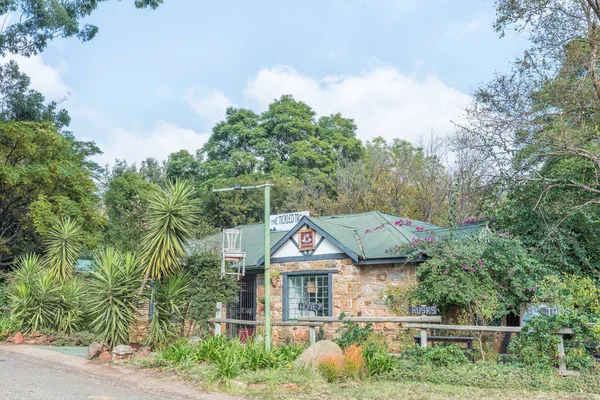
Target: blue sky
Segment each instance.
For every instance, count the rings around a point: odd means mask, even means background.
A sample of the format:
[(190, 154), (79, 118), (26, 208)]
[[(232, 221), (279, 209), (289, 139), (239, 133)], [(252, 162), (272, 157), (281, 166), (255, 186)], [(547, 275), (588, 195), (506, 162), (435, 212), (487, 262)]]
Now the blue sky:
[(72, 116), (71, 128), (78, 138), (96, 141), (105, 154), (96, 160), (102, 163), (112, 162), (116, 157), (138, 162), (148, 156), (164, 159), (171, 152), (181, 148), (196, 149), (205, 141), (213, 125), (222, 118), (227, 105), (248, 107), (260, 112), (275, 98), (288, 92), (309, 104), (321, 115), (339, 111), (357, 121), (359, 137), (364, 140), (379, 136), (417, 141), (432, 131), (443, 136), (452, 131), (451, 120), (459, 120), (472, 92), (479, 84), (492, 78), (495, 71), (506, 71), (511, 60), (525, 49), (525, 40), (509, 36), (501, 40), (491, 27), (494, 16), (493, 1), (471, 0), (371, 0), (239, 1), (168, 0), (156, 10), (135, 10), (132, 0), (103, 2), (89, 20), (100, 28), (97, 37), (86, 44), (73, 39), (55, 41), (41, 56), (30, 59), (15, 58), (32, 78), (32, 85), (53, 100), (69, 96), (63, 104)]

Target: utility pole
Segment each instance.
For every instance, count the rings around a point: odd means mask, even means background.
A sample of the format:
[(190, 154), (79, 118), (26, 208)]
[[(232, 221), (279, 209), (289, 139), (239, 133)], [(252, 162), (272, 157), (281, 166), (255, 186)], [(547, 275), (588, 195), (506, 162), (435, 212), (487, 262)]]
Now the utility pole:
[(264, 280), (265, 302), (265, 347), (268, 351), (271, 347), (271, 319), (270, 276), (270, 194), (270, 188), (273, 184), (267, 182), (260, 185), (246, 186), (236, 185), (231, 188), (214, 189), (211, 191), (216, 192), (242, 190), (247, 190), (251, 189), (264, 188), (264, 240), (265, 244), (264, 261)]

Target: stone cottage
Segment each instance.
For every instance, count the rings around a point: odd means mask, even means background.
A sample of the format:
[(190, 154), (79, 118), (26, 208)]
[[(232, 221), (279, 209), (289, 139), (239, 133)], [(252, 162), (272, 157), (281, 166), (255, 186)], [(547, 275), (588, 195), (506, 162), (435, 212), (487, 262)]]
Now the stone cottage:
[[(416, 266), (425, 259), (409, 259), (396, 249), (415, 241), (443, 235), (445, 229), (428, 223), (403, 218), (375, 211), (366, 213), (319, 217), (304, 216), (288, 231), (271, 231), (271, 299), (272, 321), (292, 321), (301, 316), (339, 316), (342, 312), (355, 316), (392, 316), (384, 295), (386, 287), (406, 285), (415, 274)], [(240, 292), (236, 304), (229, 305), (226, 312), (229, 318), (248, 320), (262, 320), (264, 316), (264, 224), (254, 224), (235, 227), (241, 231), (241, 247), (246, 256), (246, 274), (240, 278)], [(294, 339), (299, 340), (308, 339), (308, 328), (296, 327), (273, 327), (273, 340)], [(220, 252), (222, 235), (216, 234), (203, 240), (197, 245)], [(247, 335), (252, 327), (228, 327), (229, 332), (235, 335)], [(398, 325), (386, 326), (382, 324), (375, 329), (384, 330), (396, 330)], [(326, 328), (329, 335), (336, 329), (335, 325)]]

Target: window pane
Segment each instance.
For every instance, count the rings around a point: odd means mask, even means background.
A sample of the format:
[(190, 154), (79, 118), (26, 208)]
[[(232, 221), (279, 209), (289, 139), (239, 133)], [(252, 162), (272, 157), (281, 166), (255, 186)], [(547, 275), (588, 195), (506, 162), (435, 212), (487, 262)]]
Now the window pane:
[(300, 316), (329, 316), (329, 300), (328, 279), (328, 275), (318, 275), (314, 276), (288, 276), (288, 291), (287, 295), (288, 299), (288, 319), (296, 319)]

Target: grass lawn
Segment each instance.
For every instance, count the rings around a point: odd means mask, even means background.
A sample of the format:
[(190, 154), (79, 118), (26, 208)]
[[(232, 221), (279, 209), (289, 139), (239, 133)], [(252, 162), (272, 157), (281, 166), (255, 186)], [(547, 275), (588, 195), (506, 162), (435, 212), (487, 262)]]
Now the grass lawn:
[[(579, 377), (561, 377), (550, 375), (523, 376), (522, 371), (516, 371), (500, 366), (484, 365), (480, 366), (470, 365), (445, 369), (437, 369), (425, 368), (424, 371), (433, 371), (431, 376), (424, 375), (423, 371), (417, 371), (416, 375), (391, 375), (359, 381), (348, 381), (340, 383), (329, 383), (318, 374), (307, 369), (293, 368), (268, 369), (243, 372), (234, 378), (226, 379), (217, 378), (214, 367), (207, 364), (182, 363), (175, 366), (163, 363), (155, 359), (132, 359), (131, 365), (144, 368), (159, 369), (168, 374), (174, 374), (197, 384), (200, 388), (211, 391), (221, 391), (258, 399), (387, 399), (521, 399), (600, 399), (597, 388), (600, 383), (598, 374)], [(449, 382), (457, 381), (457, 385), (444, 383), (445, 377), (450, 375)]]

